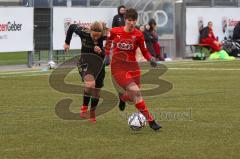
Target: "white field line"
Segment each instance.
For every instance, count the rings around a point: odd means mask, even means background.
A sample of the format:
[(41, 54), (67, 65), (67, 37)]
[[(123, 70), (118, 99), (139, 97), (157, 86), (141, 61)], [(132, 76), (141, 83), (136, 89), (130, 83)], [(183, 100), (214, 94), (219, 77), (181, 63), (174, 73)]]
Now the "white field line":
[(33, 71), (14, 71), (4, 72), (0, 72), (0, 75), (6, 75), (19, 74), (25, 74), (32, 73), (36, 73), (45, 72), (40, 70), (35, 70)]
[(240, 60), (231, 61), (225, 60), (211, 60), (213, 61), (209, 60), (203, 60), (205, 61), (198, 60), (200, 61), (196, 60), (188, 60), (190, 61), (184, 60), (181, 60), (177, 61), (163, 61), (159, 63), (166, 64), (195, 64), (210, 63), (232, 63), (238, 61), (236, 62), (240, 62)]
[[(15, 77), (22, 77), (37, 76), (44, 76), (49, 75), (52, 73), (48, 71), (44, 71), (38, 70), (40, 71), (24, 71), (12, 72), (14, 71), (9, 72), (5, 72), (1, 73), (0, 71), (0, 78), (4, 78)], [(71, 71), (70, 74), (79, 73), (76, 71)]]
[[(48, 71), (37, 70), (33, 70), (35, 71), (16, 71), (4, 72), (0, 72), (0, 78), (14, 77), (25, 76), (38, 76), (49, 75), (52, 73)], [(180, 68), (176, 67), (169, 67), (166, 69), (171, 70), (184, 70), (188, 71), (186, 70), (203, 71), (240, 71), (240, 68), (188, 68), (184, 67)], [(72, 74), (73, 73), (77, 73), (77, 71), (71, 71), (70, 73)]]
[(169, 70), (187, 70), (202, 71), (240, 71), (240, 68), (175, 68), (173, 67), (171, 68), (171, 67), (167, 69)]

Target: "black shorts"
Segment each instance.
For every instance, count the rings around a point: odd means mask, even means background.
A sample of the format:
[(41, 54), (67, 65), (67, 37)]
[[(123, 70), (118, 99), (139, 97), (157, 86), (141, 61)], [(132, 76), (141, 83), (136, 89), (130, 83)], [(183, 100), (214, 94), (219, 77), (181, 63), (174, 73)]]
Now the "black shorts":
[(95, 87), (98, 88), (102, 88), (104, 86), (105, 70), (104, 59), (101, 57), (97, 55), (88, 53), (85, 53), (81, 54), (81, 55), (77, 65), (79, 73), (82, 78), (82, 81), (84, 81), (84, 79), (85, 75), (90, 74), (94, 76), (96, 84)]

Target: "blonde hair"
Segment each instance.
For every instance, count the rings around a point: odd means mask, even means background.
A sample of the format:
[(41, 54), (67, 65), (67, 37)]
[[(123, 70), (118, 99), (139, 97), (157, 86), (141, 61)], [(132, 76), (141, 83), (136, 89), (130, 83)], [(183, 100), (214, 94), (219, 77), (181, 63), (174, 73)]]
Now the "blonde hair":
[(98, 32), (102, 32), (103, 28), (102, 24), (100, 22), (96, 21), (92, 23), (90, 27), (90, 30), (93, 31)]
[(102, 32), (103, 36), (105, 34), (108, 29), (106, 26), (106, 23), (100, 21), (96, 21), (92, 23), (90, 27), (90, 30), (93, 31), (98, 32)]

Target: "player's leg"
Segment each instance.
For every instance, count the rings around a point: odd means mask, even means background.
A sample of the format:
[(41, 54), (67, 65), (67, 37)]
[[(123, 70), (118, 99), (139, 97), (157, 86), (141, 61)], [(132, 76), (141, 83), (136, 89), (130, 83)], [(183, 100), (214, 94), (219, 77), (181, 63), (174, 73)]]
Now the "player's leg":
[[(86, 92), (84, 87), (83, 96), (83, 103), (80, 109), (80, 117), (83, 118), (87, 118), (87, 114), (89, 102), (90, 102), (91, 94), (89, 94), (87, 90)], [(77, 64), (78, 72), (79, 70), (79, 75), (81, 76), (82, 80), (83, 83), (84, 81), (84, 76), (86, 75), (86, 71), (88, 67), (88, 65), (87, 64), (82, 62), (83, 59), (82, 56), (81, 56)]]
[(97, 77), (95, 81), (95, 87), (92, 92), (91, 102), (90, 115), (90, 121), (95, 123), (96, 121), (96, 109), (99, 102), (101, 88), (104, 86), (105, 70), (105, 68), (102, 68), (101, 72), (97, 75)]
[(80, 113), (80, 117), (85, 118), (87, 117), (88, 106), (91, 98), (91, 94), (87, 94), (89, 93), (84, 90), (83, 100), (83, 104), (80, 109), (81, 109)]
[(94, 75), (88, 74), (83, 77), (84, 85), (84, 91), (83, 102), (83, 106), (81, 108), (80, 117), (85, 118), (87, 118), (88, 105), (94, 89), (95, 87), (95, 80), (93, 76)]
[(132, 94), (128, 94), (128, 91), (123, 91), (118, 93), (119, 99), (119, 107), (120, 111), (124, 111), (126, 106), (126, 103), (130, 104), (134, 104), (133, 99), (131, 95)]
[(135, 102), (135, 107), (145, 116), (148, 122), (150, 127), (155, 130), (157, 130), (161, 128), (161, 126), (156, 123), (153, 117), (148, 110), (147, 106), (141, 94), (141, 92), (138, 85), (135, 83), (134, 82), (130, 83), (127, 87), (127, 90), (128, 94), (132, 96), (133, 98), (134, 104)]
[[(140, 71), (139, 69), (135, 69), (132, 71), (119, 71), (118, 75), (113, 75), (114, 78), (116, 82), (115, 87), (117, 88), (119, 97), (119, 107), (120, 111), (124, 111), (126, 106), (126, 102), (129, 102), (131, 104), (133, 103), (133, 99), (131, 94), (128, 93), (128, 91), (126, 91), (126, 87), (131, 83), (133, 82), (138, 83), (140, 83)], [(135, 68), (138, 66), (135, 66), (131, 68)]]
[(130, 96), (127, 92), (128, 91), (124, 91), (123, 93), (118, 92), (120, 93), (118, 93), (119, 97), (119, 109), (120, 111), (124, 111), (126, 106), (126, 102), (128, 101), (132, 101), (131, 97)]
[(92, 92), (93, 94), (91, 98), (91, 102), (90, 113), (90, 117), (89, 121), (95, 123), (96, 123), (96, 109), (99, 102), (100, 93), (100, 89), (96, 88), (92, 90), (94, 91)]
[[(105, 74), (105, 72), (103, 66), (103, 59), (100, 57), (96, 55), (88, 53), (82, 53), (79, 62), (78, 67), (80, 75), (81, 75), (84, 82), (84, 92), (83, 107), (82, 107), (85, 112), (87, 112), (88, 108), (89, 101), (91, 101), (90, 116), (90, 120), (91, 118), (95, 120), (95, 116), (92, 114), (94, 113), (99, 100), (99, 89), (97, 89), (94, 87), (100, 88), (99, 85), (99, 75), (101, 80), (103, 81)], [(102, 73), (103, 71), (104, 73), (104, 74)], [(87, 115), (87, 113), (84, 114)]]

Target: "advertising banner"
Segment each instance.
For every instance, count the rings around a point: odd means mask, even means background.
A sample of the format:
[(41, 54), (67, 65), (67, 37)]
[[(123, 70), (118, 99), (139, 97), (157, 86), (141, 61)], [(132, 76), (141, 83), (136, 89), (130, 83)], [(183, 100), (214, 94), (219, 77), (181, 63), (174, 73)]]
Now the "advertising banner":
[(17, 8), (8, 7), (4, 8), (1, 8), (0, 11), (0, 52), (6, 52), (25, 51), (32, 51), (33, 49), (33, 8)]

